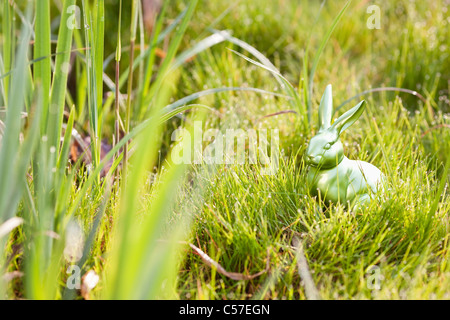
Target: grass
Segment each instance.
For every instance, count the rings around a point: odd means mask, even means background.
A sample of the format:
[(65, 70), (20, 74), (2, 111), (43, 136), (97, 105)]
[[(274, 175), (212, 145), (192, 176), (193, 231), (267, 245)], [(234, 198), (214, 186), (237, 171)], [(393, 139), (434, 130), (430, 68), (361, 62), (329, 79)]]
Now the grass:
[[(449, 8), (444, 0), (426, 5), (402, 0), (378, 4), (381, 9), (381, 30), (367, 29), (366, 1), (313, 2), (301, 3), (285, 0), (268, 1), (264, 8), (250, 0), (230, 3), (215, 1), (165, 2), (150, 34), (143, 24), (144, 11), (139, 2), (72, 1), (20, 4), (5, 0), (1, 10), (0, 60), (0, 295), (6, 299), (311, 299), (297, 267), (307, 261), (314, 287), (322, 299), (448, 299), (450, 295), (450, 204), (448, 190), (450, 159), (449, 86), (450, 22), (445, 13)], [(338, 205), (327, 205), (309, 195), (303, 154), (308, 142), (317, 130), (317, 107), (326, 84), (333, 84), (335, 108), (346, 101), (335, 117), (352, 107), (348, 100), (366, 90), (362, 96), (368, 103), (365, 113), (342, 137), (347, 157), (373, 163), (387, 176), (387, 191), (362, 212)], [(189, 148), (197, 120), (206, 129), (279, 130), (279, 168), (275, 175), (263, 174), (264, 164), (181, 165), (172, 161), (179, 145), (172, 138), (173, 131), (183, 126), (182, 146)], [(93, 270), (100, 278), (92, 290), (83, 277), (81, 290), (68, 286), (76, 275), (71, 267), (77, 266), (82, 276)], [(85, 155), (68, 161), (74, 149), (74, 129), (83, 137), (90, 136)], [(80, 7), (80, 29), (66, 27), (73, 3)], [(400, 87), (399, 91), (371, 90), (380, 87)], [(112, 148), (101, 153), (101, 140)], [(298, 239), (303, 249), (304, 259), (296, 248)], [(422, 98), (408, 93), (406, 89), (419, 92)]]
[[(234, 167), (225, 169), (218, 175), (205, 181), (209, 193), (201, 203), (192, 203), (196, 206), (198, 225), (194, 242), (206, 252), (215, 252), (214, 257), (228, 270), (239, 270), (250, 274), (265, 269), (266, 249), (270, 247), (270, 266), (276, 266), (272, 271), (279, 276), (275, 284), (268, 282), (266, 288), (258, 280), (238, 282), (221, 278), (224, 283), (208, 286), (216, 281), (197, 257), (192, 256), (189, 262), (190, 268), (183, 273), (182, 297), (214, 299), (228, 299), (231, 286), (234, 298), (304, 299), (305, 295), (295, 268), (295, 252), (291, 244), (293, 235), (301, 237), (306, 246), (307, 257), (321, 296), (327, 299), (342, 299), (393, 298), (397, 299), (448, 298), (448, 250), (444, 249), (448, 242), (449, 225), (448, 220), (449, 204), (436, 183), (443, 179), (437, 172), (436, 161), (417, 147), (420, 132), (405, 135), (405, 131), (424, 120), (419, 114), (410, 120), (398, 101), (394, 106), (394, 111), (400, 119), (396, 125), (392, 124), (391, 114), (376, 112), (373, 117), (389, 126), (379, 138), (370, 134), (374, 124), (369, 116), (359, 121), (360, 132), (355, 132), (355, 137), (348, 142), (348, 146), (360, 146), (350, 157), (378, 163), (384, 173), (388, 171), (380, 150), (379, 145), (394, 138), (398, 143), (385, 146), (393, 173), (389, 178), (389, 195), (374, 204), (364, 213), (355, 213), (340, 206), (324, 209), (307, 195), (304, 161), (285, 157), (275, 178), (260, 176), (250, 168)], [(381, 291), (371, 290), (367, 287), (368, 269), (372, 266), (379, 266), (383, 277)], [(199, 284), (196, 278), (200, 275), (207, 279), (207, 284)], [(440, 199), (439, 209), (433, 208), (434, 199)], [(427, 292), (423, 287), (424, 282), (429, 283)]]

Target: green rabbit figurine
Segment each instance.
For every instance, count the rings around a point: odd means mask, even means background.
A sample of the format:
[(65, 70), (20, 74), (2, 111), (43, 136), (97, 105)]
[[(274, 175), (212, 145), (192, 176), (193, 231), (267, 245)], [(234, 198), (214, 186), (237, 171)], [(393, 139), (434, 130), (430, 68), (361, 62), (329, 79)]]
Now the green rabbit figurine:
[(322, 197), (326, 202), (341, 203), (345, 205), (355, 200), (358, 207), (371, 199), (371, 194), (382, 192), (383, 187), (382, 182), (383, 175), (379, 169), (371, 164), (363, 161), (355, 160), (349, 160), (344, 154), (343, 145), (340, 140), (340, 136), (342, 132), (353, 124), (360, 116), (364, 110), (365, 106), (364, 100), (338, 118), (332, 125), (331, 120), (333, 112), (332, 97), (332, 86), (328, 85), (322, 98), (319, 108), (319, 132), (312, 138), (306, 151), (306, 159), (307, 163), (310, 167), (308, 174), (308, 182), (310, 189), (312, 195), (318, 195), (319, 191)]

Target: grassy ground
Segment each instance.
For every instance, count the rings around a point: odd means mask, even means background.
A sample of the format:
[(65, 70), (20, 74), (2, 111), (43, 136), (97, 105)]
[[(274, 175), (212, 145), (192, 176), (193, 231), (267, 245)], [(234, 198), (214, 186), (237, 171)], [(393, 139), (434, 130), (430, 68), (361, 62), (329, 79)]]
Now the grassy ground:
[[(58, 108), (72, 114), (53, 135), (63, 135), (71, 122), (82, 135), (98, 136), (113, 145), (117, 115), (115, 108), (115, 58), (104, 66), (103, 78), (97, 72), (106, 58), (116, 53), (119, 3), (105, 6), (107, 36), (101, 37), (101, 14), (93, 8), (91, 29), (74, 30), (72, 49), (92, 48), (69, 56), (32, 62), (30, 68), (12, 68), (9, 61), (21, 61), (20, 51), (30, 60), (60, 51), (44, 42), (51, 39), (64, 46), (57, 21), (50, 24), (51, 37), (29, 35), (44, 45), (19, 45), (25, 30), (17, 20), (13, 32), (9, 32), (7, 23), (2, 24), (1, 75), (15, 69), (12, 77), (2, 77), (1, 101), (10, 117), (0, 117), (4, 129), (0, 175), (0, 225), (13, 217), (23, 218), (22, 223), (5, 236), (0, 233), (2, 261), (8, 279), (0, 283), (0, 293), (6, 298), (161, 298), (198, 299), (306, 299), (305, 280), (300, 278), (298, 267), (299, 254), (293, 240), (300, 238), (315, 287), (323, 299), (450, 299), (450, 199), (448, 195), (450, 139), (450, 64), (450, 25), (448, 1), (421, 2), (409, 1), (376, 2), (352, 1), (337, 24), (322, 53), (320, 47), (345, 1), (299, 3), (287, 0), (243, 1), (200, 1), (194, 9), (180, 1), (170, 2), (161, 20), (163, 30), (179, 19), (177, 32), (170, 32), (157, 46), (167, 56), (179, 57), (211, 34), (212, 29), (224, 30), (260, 51), (294, 87), (294, 92), (286, 91), (271, 72), (244, 59), (234, 51), (264, 63), (243, 47), (227, 40), (207, 49), (205, 45), (174, 72), (159, 53), (139, 61), (142, 43), (147, 47), (152, 41), (137, 19), (136, 51), (133, 58), (128, 52), (133, 16), (132, 0), (123, 2), (119, 74), (123, 77), (118, 115), (125, 125), (123, 135), (138, 128), (148, 118), (143, 135), (133, 136), (125, 177), (123, 165), (114, 177), (99, 178), (94, 171), (100, 165), (99, 145), (91, 145), (92, 166), (55, 161), (44, 136), (52, 138), (52, 130), (32, 113), (52, 104), (40, 96), (40, 90), (61, 83), (65, 87), (65, 79), (49, 78), (50, 67), (42, 61), (70, 65), (72, 70)], [(310, 139), (318, 129), (317, 108), (326, 84), (333, 84), (334, 108), (359, 93), (376, 87), (398, 87), (419, 92), (379, 91), (360, 96), (368, 102), (364, 115), (341, 136), (347, 157), (372, 162), (387, 176), (388, 190), (362, 212), (338, 205), (328, 206), (309, 195), (303, 154)], [(180, 166), (171, 162), (172, 132), (179, 127), (189, 128), (200, 118), (204, 129), (280, 130), (280, 165), (275, 175), (262, 175), (263, 165), (246, 164)], [(201, 113), (197, 107), (157, 126), (158, 109), (196, 92), (219, 87), (254, 87), (265, 93), (225, 91), (180, 104), (197, 103), (215, 109)], [(85, 275), (90, 269), (99, 275), (99, 284), (90, 292), (66, 289), (71, 276), (66, 269), (76, 263)], [(367, 6), (377, 4), (380, 9), (380, 29), (367, 28)], [(7, 14), (26, 17), (26, 8), (4, 5), (2, 9), (2, 21), (7, 21)], [(29, 114), (25, 126), (19, 126), (20, 115), (11, 111), (14, 102)], [(83, 237), (84, 249), (79, 260), (67, 252)], [(72, 140), (68, 134), (56, 154), (65, 159)], [(7, 90), (10, 81), (26, 82), (32, 83), (30, 88)], [(52, 20), (64, 12), (61, 1), (51, 5)], [(29, 13), (45, 21), (46, 8), (35, 7)], [(360, 101), (353, 99), (336, 112), (336, 117)], [(138, 61), (132, 77), (127, 76), (130, 61)], [(26, 137), (18, 150), (13, 148), (22, 131)], [(10, 190), (16, 190), (21, 197), (6, 202)], [(263, 118), (267, 115), (286, 110), (297, 111)], [(31, 134), (35, 117), (39, 133)], [(18, 183), (8, 186), (7, 177)], [(132, 110), (126, 131), (128, 110)], [(55, 165), (56, 179), (50, 173)], [(53, 101), (57, 86), (49, 97)], [(310, 96), (309, 80), (314, 86)], [(29, 160), (16, 164), (18, 158)]]

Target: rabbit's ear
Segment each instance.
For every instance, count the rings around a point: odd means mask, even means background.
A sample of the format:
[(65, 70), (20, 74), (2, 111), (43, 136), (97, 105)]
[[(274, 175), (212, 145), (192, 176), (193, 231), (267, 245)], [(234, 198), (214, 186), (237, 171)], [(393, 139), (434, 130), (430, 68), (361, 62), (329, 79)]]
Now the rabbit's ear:
[(324, 130), (330, 127), (331, 125), (331, 119), (333, 111), (332, 92), (332, 87), (330, 83), (326, 88), (321, 100), (319, 108), (319, 119), (320, 131)]
[(345, 130), (349, 127), (355, 122), (356, 122), (363, 112), (365, 108), (365, 100), (363, 100), (354, 107), (346, 112), (342, 115), (333, 123), (333, 128), (334, 126), (337, 130), (339, 135)]

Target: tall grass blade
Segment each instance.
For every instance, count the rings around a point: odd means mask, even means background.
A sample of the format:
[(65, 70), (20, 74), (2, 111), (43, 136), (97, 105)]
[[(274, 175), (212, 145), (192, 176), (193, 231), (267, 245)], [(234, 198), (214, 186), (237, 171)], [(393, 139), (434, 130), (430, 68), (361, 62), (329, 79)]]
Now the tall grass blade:
[[(157, 19), (154, 27), (152, 30), (151, 42), (150, 43), (145, 74), (144, 81), (142, 85), (140, 101), (143, 101), (143, 97), (147, 95), (149, 90), (151, 77), (152, 77), (156, 54), (155, 53), (157, 44), (162, 38), (160, 37), (164, 19), (168, 3), (167, 1), (164, 1), (161, 11)], [(181, 12), (184, 16), (185, 11)], [(138, 113), (141, 114), (141, 112)]]
[(169, 163), (170, 168), (164, 176), (164, 182), (156, 189), (150, 210), (145, 215), (142, 222), (136, 219), (141, 188), (146, 184), (146, 173), (152, 166), (157, 157), (158, 144), (154, 143), (161, 129), (157, 122), (156, 116), (164, 102), (168, 100), (168, 91), (172, 86), (167, 83), (167, 78), (162, 84), (163, 92), (160, 91), (156, 97), (156, 102), (151, 111), (150, 123), (138, 138), (136, 153), (133, 156), (133, 164), (128, 183), (121, 202), (119, 224), (116, 235), (113, 255), (110, 264), (107, 288), (105, 293), (107, 298), (118, 299), (153, 299), (164, 296), (161, 287), (163, 281), (167, 280), (165, 292), (170, 291), (167, 287), (173, 288), (177, 264), (175, 258), (181, 237), (186, 234), (187, 223), (178, 223), (169, 234), (164, 243), (157, 240), (162, 236), (161, 231), (167, 220), (180, 179), (184, 176), (186, 165), (177, 165)]
[[(42, 1), (36, 0), (35, 32), (34, 54), (34, 58), (47, 57), (51, 55), (50, 30), (50, 1)], [(44, 59), (34, 64), (34, 84), (42, 86), (43, 98), (43, 114), (41, 128), (42, 133), (47, 133), (47, 124), (50, 107), (49, 103), (50, 99), (51, 73), (51, 61), (48, 59)]]
[(288, 96), (268, 91), (261, 89), (256, 88), (240, 87), (224, 87), (220, 88), (209, 89), (197, 92), (176, 101), (168, 105), (162, 109), (162, 115), (172, 111), (197, 99), (201, 97), (222, 92), (233, 91), (247, 91), (254, 92), (262, 94), (266, 94), (284, 98), (289, 99), (293, 99), (289, 96)]
[(19, 190), (11, 188), (10, 182), (17, 176), (26, 173), (22, 172), (16, 172), (15, 166), (18, 160), (19, 142), (19, 137), (21, 129), (21, 113), (24, 109), (25, 97), (28, 89), (26, 80), (27, 64), (28, 64), (27, 57), (28, 48), (31, 34), (31, 30), (27, 27), (23, 26), (15, 60), (16, 65), (14, 73), (11, 76), (11, 83), (9, 95), (5, 125), (5, 131), (1, 140), (0, 155), (0, 222), (10, 218), (15, 215), (15, 208), (17, 204), (12, 202), (13, 195), (17, 192), (20, 194)]
[(100, 113), (103, 103), (103, 66), (104, 52), (105, 18), (105, 7), (104, 0), (95, 0), (94, 4), (95, 8), (95, 13), (96, 21), (94, 31), (95, 29), (95, 71), (96, 79), (95, 77), (97, 93), (96, 91), (97, 106)]
[[(129, 133), (130, 128), (131, 114), (132, 92), (133, 88), (133, 68), (135, 49), (136, 34), (137, 28), (137, 24), (138, 10), (139, 8), (137, 0), (132, 0), (131, 13), (131, 25), (130, 50), (130, 55), (128, 84), (127, 97), (126, 109), (125, 122), (125, 132)], [(128, 157), (128, 142), (124, 149), (123, 168), (123, 172), (122, 176), (125, 184), (126, 184), (127, 173)]]
[[(14, 31), (13, 16), (13, 11), (9, 2), (10, 1), (3, 1), (2, 23), (3, 43), (2, 49), (3, 57), (2, 55), (3, 64), (2, 73), (8, 73), (12, 69), (13, 61), (12, 61), (14, 53), (14, 36), (13, 29)], [(3, 82), (3, 96), (4, 104), (7, 105), (9, 85), (10, 80), (7, 77)]]
[(56, 52), (61, 54), (56, 55), (55, 64), (55, 71), (53, 76), (53, 80), (51, 92), (51, 107), (49, 115), (48, 128), (48, 138), (51, 146), (54, 146), (59, 154), (60, 144), (60, 136), (63, 120), (66, 91), (72, 43), (73, 29), (69, 27), (67, 23), (70, 14), (69, 7), (74, 6), (77, 0), (66, 0), (62, 11), (61, 21), (59, 31)]
[(151, 86), (148, 94), (145, 98), (144, 104), (149, 105), (151, 101), (154, 97), (156, 92), (160, 90), (162, 82), (166, 76), (173, 59), (177, 52), (184, 34), (187, 28), (189, 22), (193, 14), (195, 8), (199, 0), (191, 0), (186, 10), (186, 13), (183, 17), (178, 28), (175, 33), (174, 37), (171, 40), (170, 44), (163, 62), (158, 71), (158, 74), (154, 82)]
[(297, 91), (293, 87), (281, 74), (277, 68), (259, 51), (248, 43), (217, 30), (213, 30), (215, 34), (221, 34), (230, 42), (245, 50), (257, 58), (261, 62), (259, 63), (251, 59), (239, 54), (242, 57), (248, 61), (271, 72), (275, 77), (279, 84), (282, 90), (286, 92), (286, 93), (293, 98), (290, 102), (294, 109), (298, 111), (302, 115), (306, 116), (306, 110), (302, 110), (302, 106), (300, 98)]
[[(136, 153), (133, 157), (133, 166), (127, 184), (123, 184), (125, 188), (120, 206), (119, 225), (117, 228), (114, 249), (114, 255), (111, 262), (110, 278), (106, 297), (114, 299), (133, 296), (133, 292), (128, 288), (134, 284), (133, 278), (134, 273), (130, 273), (129, 267), (137, 268), (139, 264), (136, 260), (140, 258), (138, 256), (129, 254), (133, 251), (132, 247), (136, 245), (136, 236), (139, 235), (139, 227), (133, 223), (138, 208), (137, 206), (139, 193), (139, 189), (145, 181), (146, 175), (143, 173), (150, 168), (156, 159), (158, 145), (154, 142), (161, 128), (155, 123), (155, 116), (148, 120), (149, 124), (138, 138), (138, 147)], [(165, 86), (164, 91), (158, 93), (157, 102), (150, 113), (156, 114), (168, 98), (168, 86)]]
[(87, 49), (86, 54), (87, 84), (87, 91), (89, 115), (90, 129), (91, 146), (92, 166), (95, 167), (100, 163), (100, 134), (98, 102), (97, 93), (98, 95), (97, 86), (97, 77), (102, 77), (103, 72), (99, 75), (97, 75), (97, 66), (96, 64), (97, 60), (96, 55), (98, 54), (96, 43), (99, 39), (96, 38), (94, 31), (96, 32), (95, 27), (90, 6), (85, 0), (82, 1), (83, 7), (85, 39)]
[(369, 94), (375, 92), (383, 92), (387, 91), (402, 92), (410, 94), (417, 97), (418, 98), (426, 105), (427, 101), (421, 94), (416, 91), (403, 88), (395, 87), (381, 87), (379, 88), (375, 88), (363, 91), (352, 97), (346, 100), (339, 105), (334, 112), (338, 112), (342, 107), (351, 101), (360, 97), (364, 95)]
[(311, 115), (313, 87), (315, 71), (316, 71), (319, 61), (323, 51), (335, 28), (341, 19), (351, 2), (351, 0), (346, 2), (346, 3), (339, 13), (335, 18), (326, 34), (323, 38), (319, 47), (314, 56), (314, 58), (310, 72), (309, 76), (309, 80), (308, 91), (309, 91), (308, 98), (308, 114)]
[[(27, 75), (27, 66), (28, 62), (27, 57), (28, 47), (31, 35), (31, 29), (24, 25), (21, 30), (19, 44), (15, 57), (15, 70), (11, 77), (11, 83), (9, 95), (6, 108), (6, 120), (2, 129), (2, 136), (0, 144), (0, 225), (11, 218), (15, 217), (18, 204), (24, 187), (24, 183), (30, 159), (35, 143), (36, 139), (39, 135), (41, 110), (36, 107), (36, 116), (26, 138), (21, 146), (19, 137), (22, 127), (22, 112), (24, 109), (25, 98), (28, 88), (25, 79)], [(0, 237), (0, 299), (3, 299), (5, 292), (5, 286), (3, 281), (4, 261), (4, 250), (6, 241), (6, 237)], [(31, 5), (27, 10), (27, 17), (31, 17)]]

